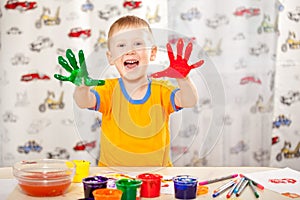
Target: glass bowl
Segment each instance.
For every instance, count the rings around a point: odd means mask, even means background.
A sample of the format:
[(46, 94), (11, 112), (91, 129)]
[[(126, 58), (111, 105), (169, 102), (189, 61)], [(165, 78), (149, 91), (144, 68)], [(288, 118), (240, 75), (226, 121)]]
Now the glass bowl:
[(24, 193), (31, 196), (42, 197), (58, 196), (64, 194), (67, 190), (71, 184), (75, 171), (76, 166), (72, 161), (53, 159), (42, 159), (40, 160), (34, 160), (24, 161), (18, 162), (13, 165), (13, 174), (18, 181), (19, 186)]

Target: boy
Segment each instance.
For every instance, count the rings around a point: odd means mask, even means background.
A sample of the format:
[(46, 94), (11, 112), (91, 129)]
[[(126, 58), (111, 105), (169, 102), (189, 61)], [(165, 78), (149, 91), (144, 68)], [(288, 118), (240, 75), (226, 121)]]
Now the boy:
[[(114, 22), (110, 28), (108, 35), (108, 46), (107, 57), (110, 65), (115, 65), (120, 75), (120, 78), (110, 79), (104, 81), (89, 79), (82, 51), (79, 52), (79, 59), (81, 70), (77, 65), (74, 54), (69, 50), (66, 55), (74, 70), (68, 64), (62, 57), (59, 57), (59, 63), (72, 74), (68, 77), (56, 74), (55, 78), (65, 81), (70, 81), (76, 84), (77, 86), (74, 92), (74, 100), (79, 107), (92, 109), (102, 113), (101, 140), (99, 166), (172, 166), (170, 155), (170, 136), (168, 124), (169, 120), (169, 115), (173, 112), (185, 107), (193, 107), (197, 101), (197, 94), (195, 88), (187, 76), (190, 70), (204, 64), (202, 60), (190, 66), (187, 63), (191, 53), (192, 47), (191, 42), (187, 45), (184, 57), (182, 59), (183, 39), (179, 40), (177, 46), (177, 57), (174, 56), (170, 44), (167, 44), (167, 48), (171, 66), (163, 71), (150, 75), (155, 78), (166, 77), (176, 78), (178, 84), (178, 88), (171, 86), (165, 81), (153, 80), (147, 76), (147, 69), (150, 61), (154, 61), (157, 53), (157, 48), (153, 43), (152, 33), (148, 23), (142, 19), (134, 16), (125, 16)], [(98, 85), (92, 88), (87, 86)], [(81, 85), (82, 80), (85, 84)]]

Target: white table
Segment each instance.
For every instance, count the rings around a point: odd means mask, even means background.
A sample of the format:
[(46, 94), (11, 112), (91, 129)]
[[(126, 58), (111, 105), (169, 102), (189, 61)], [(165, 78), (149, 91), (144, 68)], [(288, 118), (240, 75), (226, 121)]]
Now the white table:
[[(108, 171), (113, 172), (125, 172), (129, 174), (136, 174), (148, 172), (153, 173), (157, 173), (165, 176), (188, 175), (196, 176), (201, 180), (205, 180), (224, 176), (237, 173), (247, 173), (271, 170), (276, 168), (258, 167), (181, 167), (159, 168), (112, 168), (94, 167), (90, 167), (90, 176), (99, 175), (107, 173)], [(6, 186), (7, 198), (5, 199), (12, 200), (43, 200), (47, 199), (56, 200), (60, 199), (65, 200), (69, 199), (72, 200), (76, 200), (84, 197), (83, 188), (82, 183), (72, 183), (72, 184), (65, 195), (49, 198), (43, 198), (31, 197), (26, 195), (22, 193), (17, 185), (11, 184), (11, 186)], [(280, 194), (266, 189), (262, 191), (258, 190), (260, 197), (259, 199), (268, 200), (284, 200), (291, 199)], [(225, 180), (223, 181), (214, 183), (207, 185), (209, 188), (209, 193), (204, 195), (197, 196), (197, 199), (226, 199), (226, 192), (215, 198), (212, 198), (212, 194), (214, 189), (223, 184), (229, 180)], [(1, 185), (0, 190), (3, 190), (2, 183), (8, 182), (13, 183), (14, 179), (12, 172), (12, 168), (8, 167), (4, 168), (0, 168), (0, 180)], [(248, 186), (238, 199), (245, 199), (247, 200), (256, 199), (250, 188)], [(174, 195), (168, 194), (162, 194), (160, 197), (151, 199), (163, 199), (167, 200), (175, 199)], [(235, 196), (232, 196), (232, 199), (235, 199)], [(2, 191), (3, 195), (6, 191)]]

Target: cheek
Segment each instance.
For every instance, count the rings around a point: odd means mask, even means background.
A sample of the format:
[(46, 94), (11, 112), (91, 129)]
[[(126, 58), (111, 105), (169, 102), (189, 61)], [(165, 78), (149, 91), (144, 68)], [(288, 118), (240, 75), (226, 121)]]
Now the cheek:
[(148, 60), (149, 61), (151, 53), (149, 52), (151, 51), (145, 50), (140, 50), (139, 54), (142, 59), (144, 60)]
[(121, 49), (117, 50), (114, 50), (111, 55), (112, 55), (112, 59), (116, 61), (117, 60), (119, 60), (122, 55), (126, 53), (126, 51), (124, 50), (119, 50)]

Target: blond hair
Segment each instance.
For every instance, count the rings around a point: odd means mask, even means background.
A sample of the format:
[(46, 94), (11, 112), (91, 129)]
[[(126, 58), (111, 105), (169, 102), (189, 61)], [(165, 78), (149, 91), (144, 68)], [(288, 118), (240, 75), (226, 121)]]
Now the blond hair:
[(121, 29), (135, 27), (142, 28), (146, 28), (152, 33), (150, 26), (145, 20), (140, 18), (136, 16), (124, 16), (115, 21), (111, 26), (108, 33), (108, 38), (110, 38), (113, 34), (115, 30), (119, 30)]

